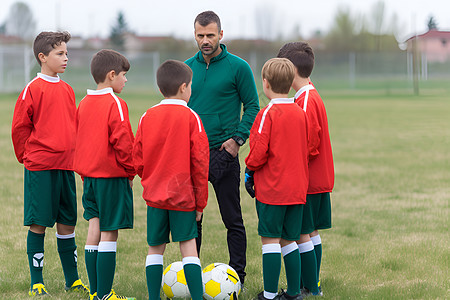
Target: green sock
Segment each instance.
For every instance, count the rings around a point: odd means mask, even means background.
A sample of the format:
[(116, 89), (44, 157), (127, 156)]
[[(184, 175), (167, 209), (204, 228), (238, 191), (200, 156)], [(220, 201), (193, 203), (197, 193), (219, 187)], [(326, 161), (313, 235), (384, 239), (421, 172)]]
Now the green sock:
[(97, 295), (100, 300), (103, 296), (109, 294), (112, 288), (114, 278), (116, 263), (116, 254), (117, 242), (100, 242), (99, 245), (97, 257)]
[(305, 243), (299, 244), (299, 248), (301, 257), (301, 276), (304, 286), (310, 291), (314, 294), (318, 293), (317, 267), (317, 263), (315, 254), (314, 247), (311, 241)]
[(89, 283), (90, 294), (93, 295), (96, 291), (97, 293), (97, 264), (98, 246), (94, 245), (86, 245), (85, 248), (85, 262)]
[[(321, 240), (319, 235), (318, 235), (311, 238), (313, 242), (314, 246), (314, 250), (316, 255), (317, 267), (317, 278), (319, 281), (320, 277), (319, 278), (321, 262), (322, 254), (322, 245)], [(317, 243), (314, 242), (317, 241)]]
[(262, 248), (263, 279), (264, 291), (272, 293), (278, 293), (278, 284), (281, 268), (281, 248), (279, 244), (265, 244)]
[(66, 283), (66, 287), (71, 287), (74, 282), (79, 279), (78, 275), (77, 266), (77, 254), (75, 240), (75, 233), (67, 235), (59, 235), (57, 232), (57, 246), (65, 278)]
[(43, 283), (43, 274), (42, 276), (44, 257), (44, 240), (45, 234), (38, 234), (28, 230), (27, 241), (27, 253), (29, 264), (31, 279), (31, 287), (37, 283)]
[(300, 255), (297, 244), (295, 242), (288, 245), (284, 246), (281, 250), (283, 254), (284, 263), (285, 267), (287, 284), (287, 295), (294, 296), (300, 293), (301, 265)]
[(148, 292), (149, 296), (149, 300), (160, 300), (160, 293), (161, 285), (163, 270), (163, 255), (153, 254), (155, 255), (147, 255), (146, 262), (146, 276)]
[(183, 267), (187, 283), (192, 300), (203, 300), (203, 293), (202, 272), (199, 257), (184, 257), (182, 261), (183, 263)]

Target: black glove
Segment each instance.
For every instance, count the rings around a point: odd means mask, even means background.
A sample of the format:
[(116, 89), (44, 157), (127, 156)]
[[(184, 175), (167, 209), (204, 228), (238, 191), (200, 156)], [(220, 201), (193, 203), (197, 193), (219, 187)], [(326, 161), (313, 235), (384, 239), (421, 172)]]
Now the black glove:
[(254, 182), (254, 177), (253, 179), (254, 171), (249, 170), (246, 166), (245, 173), (245, 187), (249, 195), (253, 198), (255, 197)]

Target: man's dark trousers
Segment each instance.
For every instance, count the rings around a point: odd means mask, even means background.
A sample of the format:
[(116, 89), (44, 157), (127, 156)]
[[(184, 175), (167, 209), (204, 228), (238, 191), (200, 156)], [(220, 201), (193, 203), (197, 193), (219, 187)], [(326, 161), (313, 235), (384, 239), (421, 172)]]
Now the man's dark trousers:
[[(227, 231), (227, 240), (230, 259), (229, 265), (236, 270), (242, 283), (244, 283), (246, 262), (246, 249), (247, 245), (245, 228), (243, 222), (240, 203), (240, 166), (238, 156), (234, 157), (225, 150), (210, 149), (210, 157), (209, 180), (212, 184), (215, 191), (222, 219)], [(201, 241), (202, 237), (201, 234), (202, 230), (201, 221), (197, 223), (198, 229), (197, 247), (198, 253), (200, 253)]]

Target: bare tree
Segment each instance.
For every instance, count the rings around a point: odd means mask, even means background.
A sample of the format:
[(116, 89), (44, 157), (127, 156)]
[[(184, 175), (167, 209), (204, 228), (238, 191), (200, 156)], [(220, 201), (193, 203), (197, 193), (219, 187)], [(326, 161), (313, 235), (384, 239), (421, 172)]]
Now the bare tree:
[(7, 35), (16, 36), (21, 38), (25, 40), (29, 40), (33, 38), (35, 34), (36, 28), (36, 22), (34, 19), (33, 14), (28, 5), (22, 2), (15, 2), (11, 7), (7, 18), (5, 24), (5, 31)]
[(262, 3), (264, 4), (258, 5), (255, 9), (255, 21), (256, 25), (257, 37), (264, 40), (273, 40), (276, 36), (275, 27), (276, 29), (275, 9), (273, 6), (267, 3)]

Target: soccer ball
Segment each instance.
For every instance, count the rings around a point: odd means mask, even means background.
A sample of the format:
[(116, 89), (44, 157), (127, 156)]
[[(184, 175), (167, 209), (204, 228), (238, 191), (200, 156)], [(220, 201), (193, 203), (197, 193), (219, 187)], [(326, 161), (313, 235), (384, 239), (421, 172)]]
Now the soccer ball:
[(181, 261), (178, 261), (171, 264), (165, 269), (163, 273), (162, 284), (161, 283), (164, 294), (171, 299), (190, 299), (190, 294), (185, 277), (184, 271), (183, 269), (183, 265)]
[(203, 281), (204, 289), (204, 298), (208, 300), (235, 300), (239, 294), (241, 290), (241, 283), (239, 279), (238, 275), (234, 269), (228, 265), (223, 263), (213, 263), (204, 268), (202, 272)]

